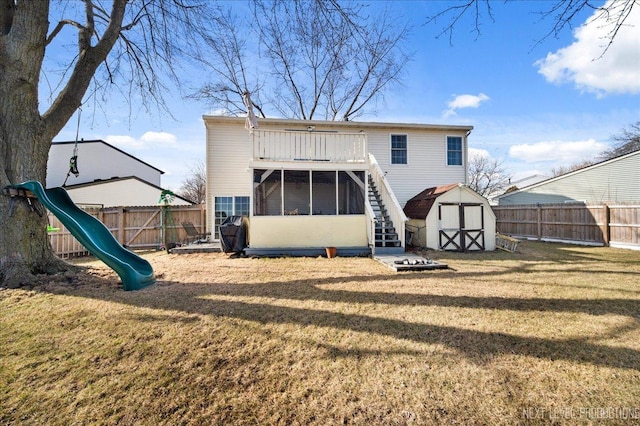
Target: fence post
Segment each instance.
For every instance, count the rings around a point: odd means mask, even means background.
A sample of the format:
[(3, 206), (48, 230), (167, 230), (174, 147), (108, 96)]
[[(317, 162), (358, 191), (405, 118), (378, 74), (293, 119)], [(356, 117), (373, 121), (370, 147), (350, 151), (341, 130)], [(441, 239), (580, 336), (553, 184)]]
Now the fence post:
[(542, 204), (538, 203), (536, 204), (537, 210), (537, 237), (538, 241), (540, 241), (542, 237), (542, 220), (541, 205)]
[(201, 232), (206, 234), (207, 230), (206, 213), (205, 207), (206, 205), (201, 203), (200, 206), (200, 214)]
[(118, 212), (119, 216), (118, 225), (118, 232), (119, 242), (123, 245), (126, 243), (125, 238), (125, 214), (126, 210), (124, 207), (120, 207)]
[(610, 224), (611, 220), (610, 219), (610, 208), (607, 203), (603, 205), (604, 210), (604, 214), (603, 237), (603, 241), (604, 245), (608, 247), (610, 244), (610, 228), (611, 230)]

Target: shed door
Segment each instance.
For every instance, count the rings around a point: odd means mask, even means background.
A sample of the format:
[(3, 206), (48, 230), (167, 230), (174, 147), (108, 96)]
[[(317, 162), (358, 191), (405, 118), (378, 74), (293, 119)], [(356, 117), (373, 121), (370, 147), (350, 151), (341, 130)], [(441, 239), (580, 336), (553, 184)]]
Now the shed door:
[(445, 250), (458, 251), (485, 250), (484, 227), (484, 205), (480, 203), (439, 203), (438, 208), (439, 232), (439, 248)]

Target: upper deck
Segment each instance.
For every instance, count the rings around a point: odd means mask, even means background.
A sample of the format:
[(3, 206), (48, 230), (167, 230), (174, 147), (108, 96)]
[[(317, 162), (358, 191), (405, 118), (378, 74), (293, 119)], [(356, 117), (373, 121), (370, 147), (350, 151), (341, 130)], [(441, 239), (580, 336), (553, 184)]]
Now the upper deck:
[(253, 129), (252, 134), (252, 160), (257, 161), (290, 161), (341, 163), (366, 163), (368, 159), (367, 140), (367, 135), (363, 132), (354, 133), (331, 131), (297, 130), (273, 130)]

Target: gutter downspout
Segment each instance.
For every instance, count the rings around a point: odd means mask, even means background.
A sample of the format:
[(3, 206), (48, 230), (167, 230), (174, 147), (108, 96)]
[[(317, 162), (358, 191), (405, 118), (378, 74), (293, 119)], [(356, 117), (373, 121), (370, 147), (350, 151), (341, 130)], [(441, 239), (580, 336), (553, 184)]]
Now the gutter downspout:
[(472, 130), (469, 130), (465, 135), (464, 140), (465, 140), (464, 144), (465, 142), (464, 157), (465, 155), (464, 163), (465, 167), (464, 174), (464, 185), (468, 185), (469, 176), (468, 169), (468, 136), (471, 134)]

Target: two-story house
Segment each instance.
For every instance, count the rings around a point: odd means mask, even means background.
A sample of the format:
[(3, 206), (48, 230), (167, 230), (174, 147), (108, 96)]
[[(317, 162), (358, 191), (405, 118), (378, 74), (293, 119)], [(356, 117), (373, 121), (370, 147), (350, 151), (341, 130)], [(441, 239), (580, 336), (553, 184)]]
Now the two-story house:
[(467, 138), (473, 127), (467, 126), (364, 122), (311, 121), (284, 119), (260, 119), (259, 128), (247, 131), (244, 117), (203, 116), (207, 134), (207, 221), (214, 240), (220, 239), (219, 228), (225, 217), (232, 215), (248, 215), (249, 253), (276, 254), (315, 254), (327, 247), (337, 247), (343, 254), (369, 252), (398, 252), (404, 250), (406, 217), (402, 209), (405, 202), (426, 188), (451, 183), (467, 183)]

